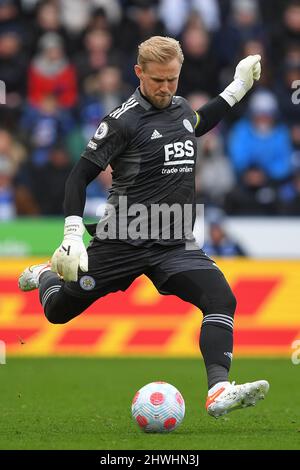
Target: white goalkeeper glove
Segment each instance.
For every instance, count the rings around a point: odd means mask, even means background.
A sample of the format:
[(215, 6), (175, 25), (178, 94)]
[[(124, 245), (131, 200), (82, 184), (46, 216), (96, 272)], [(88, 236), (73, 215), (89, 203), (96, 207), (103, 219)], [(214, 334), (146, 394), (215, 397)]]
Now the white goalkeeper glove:
[(62, 276), (65, 281), (78, 281), (78, 267), (84, 272), (88, 272), (88, 255), (82, 238), (85, 230), (81, 217), (77, 216), (70, 216), (65, 218), (64, 237), (63, 241), (53, 254), (51, 261), (51, 270)]
[(254, 80), (259, 80), (261, 72), (261, 56), (257, 54), (255, 55), (249, 55), (244, 59), (239, 62), (236, 68), (234, 77), (234, 81), (227, 87), (225, 89), (220, 95), (231, 106), (235, 105), (236, 103), (240, 101), (251, 88), (253, 86)]

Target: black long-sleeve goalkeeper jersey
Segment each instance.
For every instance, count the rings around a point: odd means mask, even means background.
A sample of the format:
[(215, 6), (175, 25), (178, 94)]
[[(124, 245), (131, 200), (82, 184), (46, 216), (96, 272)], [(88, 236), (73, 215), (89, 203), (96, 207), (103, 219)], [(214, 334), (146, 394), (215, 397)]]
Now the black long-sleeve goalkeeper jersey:
[[(148, 209), (148, 232), (145, 238), (145, 230), (139, 239), (134, 239), (127, 233), (125, 237), (119, 226), (113, 235), (135, 245), (150, 243), (166, 244), (181, 243), (185, 240), (184, 232), (181, 239), (174, 237), (174, 229), (176, 225), (179, 211), (177, 210), (175, 218), (163, 221), (160, 216), (159, 235), (155, 226), (155, 240), (151, 234), (151, 222), (150, 211), (153, 206), (160, 207), (165, 203), (169, 208), (175, 204), (182, 209), (182, 214), (187, 205), (194, 207), (195, 192), (194, 185), (194, 173), (197, 154), (197, 137), (214, 127), (231, 107), (220, 97), (215, 98), (197, 112), (193, 111), (187, 101), (179, 96), (174, 96), (169, 106), (163, 109), (157, 109), (143, 97), (138, 88), (129, 99), (103, 119), (82, 155), (81, 167), (85, 168), (83, 160), (89, 160), (92, 164), (87, 173), (94, 176), (110, 164), (112, 168), (112, 186), (109, 192), (108, 201), (109, 207), (114, 207), (115, 214), (109, 209), (101, 222), (102, 227), (117, 216), (118, 222), (126, 216), (127, 227), (139, 215), (139, 223), (146, 223), (138, 211), (138, 204)], [(66, 215), (82, 215), (72, 203), (76, 197), (71, 195), (76, 189), (75, 176), (70, 178), (66, 192), (65, 207)], [(87, 177), (87, 183), (92, 178)], [(195, 214), (193, 209), (193, 220)]]

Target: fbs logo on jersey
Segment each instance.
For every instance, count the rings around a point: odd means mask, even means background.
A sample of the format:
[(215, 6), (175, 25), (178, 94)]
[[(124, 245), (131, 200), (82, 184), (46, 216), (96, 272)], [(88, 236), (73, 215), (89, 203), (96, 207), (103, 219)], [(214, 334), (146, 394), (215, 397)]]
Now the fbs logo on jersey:
[(108, 124), (106, 122), (102, 122), (97, 129), (95, 133), (94, 138), (98, 140), (102, 139), (107, 135), (108, 131)]
[(168, 144), (164, 146), (165, 154), (165, 160), (164, 165), (194, 164), (194, 159), (191, 157), (194, 157), (195, 151), (193, 142), (191, 140), (187, 140), (184, 142), (176, 142)]

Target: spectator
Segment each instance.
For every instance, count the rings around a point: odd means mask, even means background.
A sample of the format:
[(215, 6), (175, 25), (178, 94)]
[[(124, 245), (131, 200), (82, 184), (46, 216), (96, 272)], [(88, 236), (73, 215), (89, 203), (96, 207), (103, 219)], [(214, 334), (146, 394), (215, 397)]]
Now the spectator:
[(300, 79), (300, 45), (298, 46), (291, 46), (288, 51), (283, 66), (282, 73), (276, 83), (274, 88), (276, 92), (281, 113), (282, 113), (282, 118), (290, 123), (295, 123), (299, 122), (300, 115), (299, 108), (299, 104), (296, 104), (292, 96), (295, 90), (295, 85), (299, 89)]
[(88, 27), (89, 23), (93, 18), (95, 11), (97, 12), (100, 7), (108, 20), (109, 24), (114, 24), (120, 22), (121, 12), (118, 0), (60, 0), (60, 13), (62, 22), (66, 29), (69, 37), (75, 39), (79, 37), (84, 30)]
[(26, 81), (25, 79), (27, 71), (27, 63), (28, 59), (22, 48), (22, 36), (16, 31), (0, 31), (0, 79), (5, 82), (6, 88), (6, 105), (9, 107), (14, 107), (21, 106), (23, 100), (26, 94)]
[(252, 95), (249, 106), (250, 118), (242, 119), (234, 126), (229, 138), (229, 152), (232, 163), (237, 176), (241, 176), (247, 169), (254, 166), (260, 168), (265, 174), (267, 178), (279, 182), (290, 176), (291, 172), (291, 163), (292, 149), (288, 129), (284, 124), (277, 123), (278, 109), (277, 102), (273, 94), (265, 90), (261, 90)]
[(26, 156), (26, 151), (24, 147), (20, 144), (15, 136), (7, 130), (3, 128), (0, 128), (0, 156), (5, 159), (10, 161), (13, 169), (13, 174), (17, 170), (20, 164), (25, 160)]
[(26, 32), (20, 15), (18, 1), (14, 0), (1, 0), (0, 5), (0, 31), (1, 33), (14, 31), (22, 36), (26, 34)]
[(246, 256), (245, 251), (241, 245), (230, 236), (227, 232), (225, 228), (225, 222), (224, 215), (222, 215), (222, 211), (214, 210), (209, 211), (207, 219), (208, 219), (209, 238), (207, 242), (204, 243), (203, 249), (205, 253), (209, 256), (221, 256), (225, 257), (242, 256)]
[(201, 18), (205, 27), (209, 31), (217, 31), (220, 25), (220, 18), (219, 5), (217, 0), (212, 0), (208, 2), (205, 0), (192, 0), (188, 2), (185, 0), (161, 0), (159, 7), (159, 15), (165, 25), (167, 34), (173, 37), (178, 37), (182, 32), (191, 12), (200, 15)]
[(13, 183), (13, 177), (14, 171), (12, 161), (0, 155), (0, 221), (9, 220), (14, 218), (16, 214), (16, 210), (15, 197)]
[(72, 130), (75, 124), (73, 116), (68, 109), (60, 109), (57, 98), (53, 95), (46, 95), (41, 98), (40, 106), (38, 108), (29, 105), (25, 107), (20, 123), (20, 128), (28, 145), (31, 149), (31, 159), (34, 165), (44, 165), (48, 160), (48, 156), (51, 149), (57, 141), (65, 139)]
[(271, 88), (273, 82), (274, 76), (273, 65), (269, 59), (269, 47), (261, 40), (256, 38), (252, 38), (247, 40), (243, 43), (240, 55), (241, 59), (246, 56), (251, 55), (259, 54), (261, 57), (261, 64), (263, 72), (261, 76), (259, 81), (260, 87), (267, 88)]
[(219, 59), (221, 61), (221, 65), (231, 65), (238, 57), (244, 43), (251, 39), (259, 40), (265, 43), (266, 37), (265, 29), (261, 22), (259, 5), (256, 0), (231, 0), (231, 14), (217, 35), (217, 47)]
[(163, 23), (159, 19), (157, 15), (157, 11), (155, 6), (151, 0), (144, 0), (144, 1), (129, 7), (126, 13), (126, 15), (121, 25), (121, 30), (119, 36), (118, 47), (128, 55), (135, 54), (138, 45), (151, 36), (160, 35), (165, 35), (165, 31)]
[(282, 186), (279, 190), (279, 196), (280, 214), (286, 216), (290, 215), (291, 216), (300, 216), (300, 170), (298, 170), (293, 176), (291, 180)]
[(91, 13), (92, 5), (90, 0), (60, 0), (60, 11), (61, 19), (62, 23), (66, 29), (69, 37), (76, 40), (86, 28), (90, 19)]
[(252, 216), (267, 215), (274, 215), (278, 214), (278, 201), (276, 189), (268, 179), (263, 170), (260, 167), (252, 166), (246, 169), (241, 175), (240, 180), (232, 190), (225, 197), (224, 209), (228, 215), (248, 215)]
[(109, 20), (105, 9), (101, 7), (98, 7), (94, 9), (87, 26), (86, 31), (95, 30), (104, 30), (108, 31), (112, 33), (112, 35), (117, 34), (116, 28), (117, 30), (118, 26), (118, 25), (121, 20), (121, 16), (117, 15), (115, 18), (111, 17), (111, 21)]
[(183, 33), (181, 41), (185, 59), (182, 67), (181, 76), (181, 80), (178, 93), (184, 96), (190, 93), (202, 91), (214, 96), (218, 91), (217, 78), (219, 75), (219, 71), (214, 52), (211, 46), (209, 33), (201, 26), (192, 24), (187, 26)]
[(91, 11), (90, 20), (98, 16), (102, 16), (102, 18), (106, 18), (108, 25), (112, 26), (113, 25), (117, 25), (120, 23), (122, 14), (121, 8), (119, 0), (92, 0), (91, 3), (92, 10)]
[(36, 46), (43, 35), (50, 32), (58, 34), (63, 40), (66, 45), (68, 38), (65, 28), (62, 26), (61, 21), (59, 8), (59, 4), (54, 2), (50, 0), (42, 1), (37, 5), (36, 12), (34, 18), (32, 22), (31, 33), (31, 54), (35, 53)]
[(75, 106), (77, 99), (77, 88), (76, 75), (74, 67), (68, 60), (64, 52), (62, 38), (55, 33), (47, 33), (41, 37), (39, 44), (39, 53), (30, 64), (28, 79), (28, 100), (31, 105), (37, 107), (41, 106), (44, 98), (49, 95), (55, 95), (60, 107), (64, 109), (69, 109)]
[(119, 68), (115, 66), (105, 66), (102, 70), (86, 79), (83, 90), (84, 94), (80, 108), (79, 116), (80, 120), (78, 125), (68, 134), (66, 143), (73, 162), (78, 160), (85, 147), (87, 142), (94, 133), (102, 118), (114, 108), (122, 103), (129, 92), (121, 78), (121, 73)]
[(96, 75), (102, 68), (107, 66), (112, 63), (117, 63), (120, 61), (120, 57), (113, 49), (113, 40), (110, 31), (94, 29), (87, 31), (84, 37), (84, 51), (77, 56), (76, 63), (77, 70), (80, 86), (81, 84), (81, 91), (83, 91), (86, 85), (85, 82), (89, 77), (96, 77)]
[(283, 57), (291, 44), (295, 44), (300, 45), (300, 0), (291, 0), (285, 3), (285, 9), (283, 15), (278, 16), (280, 19), (277, 23), (273, 29), (271, 36), (272, 40), (272, 59), (274, 63), (279, 69), (281, 64), (277, 57)]
[(216, 130), (214, 130), (206, 134), (199, 139), (196, 172), (195, 178), (196, 192), (196, 198), (206, 204), (210, 204), (219, 206), (223, 206), (225, 196), (233, 187), (235, 180), (229, 159), (224, 154), (223, 144), (220, 133)]
[(80, 116), (81, 118), (81, 126), (83, 134), (86, 140), (88, 140), (98, 126), (101, 119), (113, 109), (122, 103), (127, 95), (128, 90), (122, 81), (120, 70), (118, 67), (112, 66), (106, 66), (97, 74), (93, 75), (85, 82), (84, 97), (81, 108)]
[(32, 214), (37, 213), (41, 215), (63, 215), (63, 204), (65, 183), (71, 169), (70, 159), (68, 154), (63, 147), (57, 147), (52, 149), (49, 155), (49, 160), (44, 166), (34, 166), (32, 162), (28, 162), (21, 168), (19, 173), (16, 178), (16, 186), (20, 195), (21, 193), (27, 202), (22, 208), (22, 213)]
[(290, 129), (292, 142), (293, 149), (292, 156), (292, 163), (293, 171), (295, 172), (299, 172), (300, 170), (300, 124), (298, 121), (297, 123), (293, 124)]

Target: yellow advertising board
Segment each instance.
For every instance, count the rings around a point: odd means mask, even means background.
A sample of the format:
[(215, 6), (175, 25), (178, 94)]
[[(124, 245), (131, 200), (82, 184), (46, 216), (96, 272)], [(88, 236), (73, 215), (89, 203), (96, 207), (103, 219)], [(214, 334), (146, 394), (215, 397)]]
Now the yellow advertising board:
[[(110, 356), (126, 356), (195, 357), (199, 356), (199, 333), (203, 314), (195, 307), (173, 296), (163, 296), (158, 293), (147, 277), (139, 277), (127, 291), (110, 294), (94, 303), (88, 310), (67, 324), (55, 325), (48, 323), (38, 299), (38, 291), (24, 292), (19, 291), (17, 285), (18, 274), (27, 266), (42, 261), (38, 259), (6, 259), (0, 260), (0, 340), (4, 341), (8, 354), (22, 356), (66, 355)], [(223, 259), (217, 261), (227, 278), (238, 300), (234, 333), (234, 356), (291, 356), (293, 342), (300, 338), (300, 261), (247, 260), (243, 259)]]

